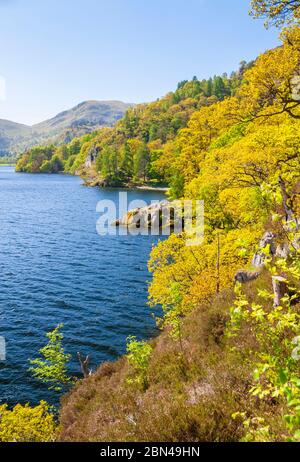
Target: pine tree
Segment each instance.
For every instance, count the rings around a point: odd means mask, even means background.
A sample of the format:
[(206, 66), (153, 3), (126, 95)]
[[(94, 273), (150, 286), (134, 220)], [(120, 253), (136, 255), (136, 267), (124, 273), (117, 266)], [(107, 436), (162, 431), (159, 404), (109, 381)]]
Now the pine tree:
[(150, 153), (148, 148), (146, 144), (144, 143), (138, 148), (135, 159), (134, 173), (136, 178), (142, 178), (145, 182), (147, 177), (149, 167), (150, 155)]

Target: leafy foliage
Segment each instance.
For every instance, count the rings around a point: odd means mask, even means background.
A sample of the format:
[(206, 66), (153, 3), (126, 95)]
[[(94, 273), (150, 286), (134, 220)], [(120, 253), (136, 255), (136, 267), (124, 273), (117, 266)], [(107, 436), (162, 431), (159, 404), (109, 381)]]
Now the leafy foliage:
[(43, 400), (37, 407), (30, 407), (28, 404), (24, 406), (18, 404), (11, 410), (9, 410), (7, 405), (0, 405), (0, 442), (48, 442), (55, 441), (56, 433), (58, 428), (50, 408)]
[(129, 365), (132, 367), (134, 373), (133, 376), (128, 377), (127, 382), (130, 384), (137, 384), (143, 388), (147, 388), (147, 375), (149, 363), (152, 352), (152, 347), (147, 343), (143, 341), (137, 341), (136, 337), (132, 336), (127, 338), (127, 357)]
[(192, 113), (201, 107), (210, 106), (218, 101), (235, 94), (242, 82), (244, 73), (251, 64), (242, 62), (239, 71), (229, 76), (225, 74), (201, 81), (194, 77), (192, 81), (184, 81), (179, 83), (175, 92), (169, 94), (153, 103), (139, 105), (128, 110), (123, 118), (116, 125), (114, 129), (104, 128), (99, 130), (90, 135), (74, 139), (71, 143), (57, 147), (46, 147), (34, 148), (24, 153), (17, 163), (17, 170), (27, 172), (57, 173), (59, 171), (94, 176), (96, 182), (105, 181), (105, 184), (116, 186), (130, 182), (161, 181), (168, 181), (170, 176), (169, 167), (166, 172), (157, 165), (166, 144), (175, 138), (179, 131), (186, 126)]
[[(254, 364), (253, 376), (254, 382), (249, 392), (252, 396), (257, 397), (261, 400), (283, 401), (285, 413), (283, 417), (287, 425), (286, 440), (300, 441), (300, 388), (299, 363), (300, 357), (297, 353), (297, 349), (300, 329), (300, 317), (299, 306), (295, 306), (294, 301), (299, 299), (300, 263), (299, 254), (295, 253), (292, 263), (287, 264), (286, 260), (278, 260), (274, 263), (270, 261), (269, 270), (273, 275), (286, 274), (287, 292), (281, 300), (281, 306), (272, 307), (273, 294), (267, 291), (259, 291), (258, 296), (266, 303), (249, 303), (239, 285), (236, 290), (238, 296), (230, 313), (231, 315), (227, 335), (232, 336), (237, 336), (245, 323), (255, 337), (257, 345), (255, 350), (247, 352), (248, 359), (252, 360)], [(263, 422), (263, 418), (257, 417), (245, 421), (247, 430), (246, 440), (253, 437), (253, 419)], [(272, 434), (272, 428), (268, 427), (269, 439)], [(294, 285), (295, 278), (298, 282), (298, 289)], [(246, 417), (245, 411), (241, 416)]]
[(287, 23), (290, 23), (299, 19), (300, 15), (300, 4), (299, 0), (251, 0), (251, 6), (252, 8), (251, 13), (255, 18), (262, 17), (266, 19), (266, 27), (270, 24), (274, 24), (277, 26), (281, 26)]
[[(153, 249), (148, 266), (154, 277), (149, 287), (150, 301), (163, 307), (163, 326), (173, 327), (174, 320), (182, 319), (203, 304), (212, 302), (221, 290), (232, 287), (234, 275), (239, 268), (251, 267), (254, 250), (265, 229), (272, 230), (283, 247), (290, 246), (292, 254), (298, 247), (300, 146), (299, 99), (292, 83), (298, 74), (299, 52), (299, 28), (293, 27), (283, 33), (283, 46), (259, 57), (252, 69), (245, 72), (245, 81), (234, 96), (194, 112), (188, 124), (168, 146), (159, 159), (160, 167), (171, 162), (173, 171), (181, 178), (181, 189), (172, 186), (173, 196), (205, 200), (205, 241), (201, 247), (187, 247), (184, 235), (172, 236)], [(280, 275), (286, 277), (293, 295), (286, 294), (280, 307), (272, 307), (272, 293), (266, 289), (260, 290), (255, 300), (248, 301), (240, 286), (235, 287), (237, 298), (230, 312), (230, 336), (235, 339), (231, 358), (235, 364), (242, 358), (255, 373), (255, 381), (250, 391), (249, 406), (252, 398), (262, 400), (264, 405), (269, 402), (282, 406), (282, 416), (287, 424), (285, 439), (299, 440), (299, 361), (292, 357), (299, 337), (299, 307), (294, 305), (299, 299), (299, 257), (297, 252), (292, 259), (270, 260), (269, 276)], [(259, 414), (248, 410), (235, 413), (235, 419), (242, 419), (245, 441), (272, 441), (278, 437), (276, 425), (266, 413)], [(242, 335), (248, 335), (253, 341), (247, 350), (240, 340)], [(174, 285), (180, 294), (180, 303), (174, 303)], [(237, 350), (236, 343), (240, 343), (242, 350)], [(264, 298), (266, 303), (260, 303), (259, 298)], [(218, 239), (221, 248), (218, 254)]]
[(49, 384), (49, 389), (52, 389), (56, 391), (61, 391), (62, 387), (63, 386), (72, 382), (71, 378), (67, 375), (67, 364), (70, 358), (70, 354), (66, 354), (62, 345), (63, 335), (60, 331), (63, 326), (61, 323), (52, 331), (46, 334), (49, 341), (47, 345), (39, 350), (40, 353), (43, 359), (38, 358), (29, 361), (31, 365), (30, 370), (35, 378), (36, 378), (44, 383)]

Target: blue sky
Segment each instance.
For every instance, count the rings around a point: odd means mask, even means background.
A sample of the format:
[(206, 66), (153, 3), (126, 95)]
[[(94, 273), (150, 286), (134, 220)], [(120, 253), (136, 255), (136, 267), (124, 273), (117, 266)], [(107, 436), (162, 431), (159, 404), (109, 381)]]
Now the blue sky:
[(261, 52), (278, 44), (278, 31), (273, 29), (266, 31), (261, 21), (254, 21), (248, 14), (250, 0), (0, 0), (0, 75), (6, 80), (6, 101), (0, 101), (0, 118), (31, 124), (48, 118), (85, 100), (92, 99), (105, 100), (116, 99), (128, 102), (144, 102), (153, 100), (174, 89), (178, 81), (191, 78), (195, 75), (202, 78), (236, 69), (240, 61), (253, 59)]

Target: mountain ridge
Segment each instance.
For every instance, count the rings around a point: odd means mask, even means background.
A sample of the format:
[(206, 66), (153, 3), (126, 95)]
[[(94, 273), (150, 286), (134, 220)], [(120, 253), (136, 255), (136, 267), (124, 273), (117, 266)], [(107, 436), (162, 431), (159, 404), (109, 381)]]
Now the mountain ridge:
[(59, 144), (66, 141), (70, 141), (74, 138), (91, 132), (99, 128), (107, 126), (111, 127), (118, 121), (133, 104), (115, 100), (102, 101), (94, 100), (86, 100), (69, 109), (61, 112), (51, 118), (33, 125), (28, 125), (4, 119), (0, 119), (0, 157), (13, 157), (19, 154), (23, 151), (37, 144), (49, 144), (47, 143)]

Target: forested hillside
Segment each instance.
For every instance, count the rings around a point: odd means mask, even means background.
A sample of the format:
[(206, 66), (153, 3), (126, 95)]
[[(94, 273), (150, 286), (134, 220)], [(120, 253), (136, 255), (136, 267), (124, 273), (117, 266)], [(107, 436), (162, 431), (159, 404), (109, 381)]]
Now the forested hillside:
[(62, 171), (90, 176), (95, 184), (100, 184), (116, 186), (134, 182), (141, 183), (148, 181), (158, 181), (169, 182), (170, 174), (159, 160), (163, 155), (164, 151), (168, 152), (170, 145), (180, 130), (186, 126), (192, 114), (202, 107), (209, 107), (229, 96), (234, 95), (242, 82), (244, 73), (252, 65), (242, 62), (238, 72), (200, 81), (195, 77), (190, 81), (181, 81), (175, 91), (152, 103), (139, 105), (128, 110), (123, 118), (111, 129), (101, 129), (90, 136), (77, 139), (66, 145), (56, 148), (52, 146), (34, 148), (24, 153), (17, 165), (18, 171), (33, 172), (55, 172)]

